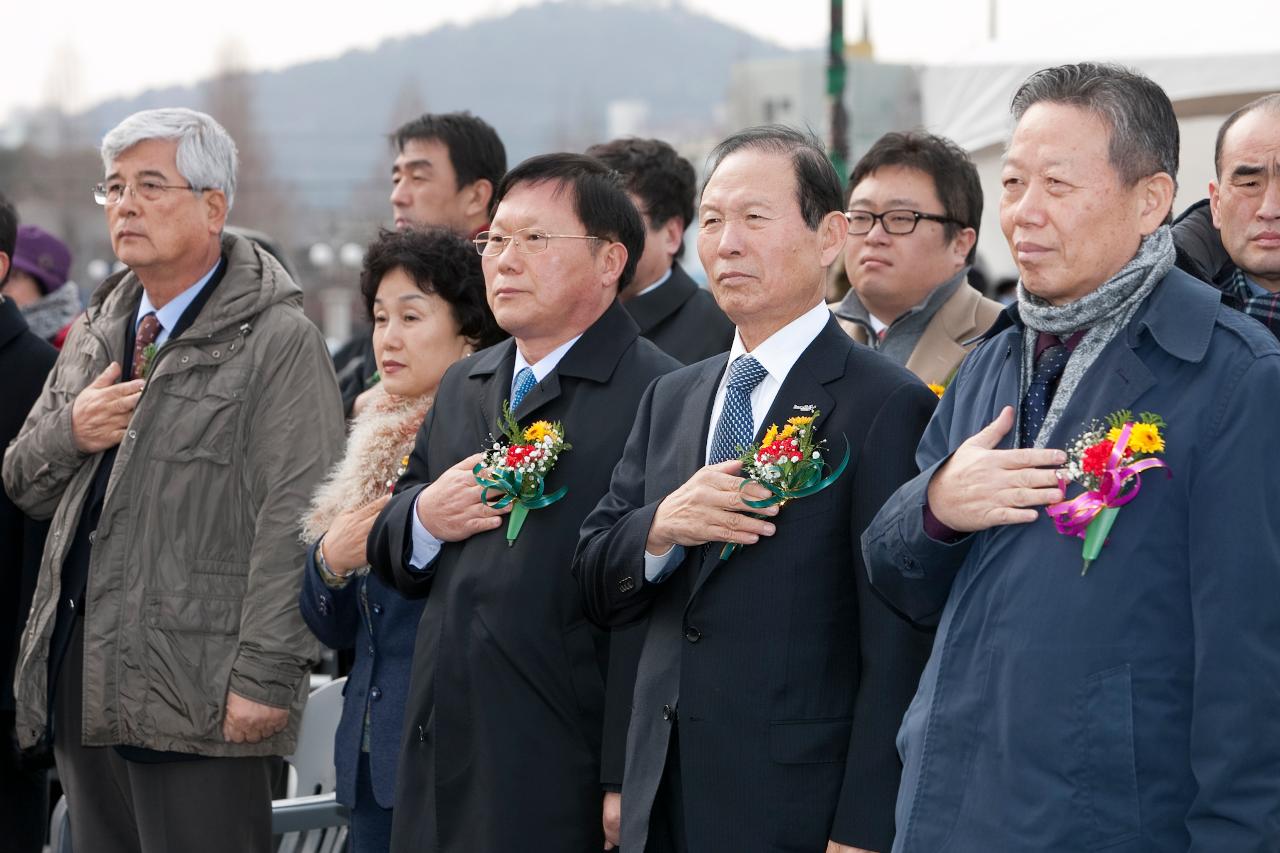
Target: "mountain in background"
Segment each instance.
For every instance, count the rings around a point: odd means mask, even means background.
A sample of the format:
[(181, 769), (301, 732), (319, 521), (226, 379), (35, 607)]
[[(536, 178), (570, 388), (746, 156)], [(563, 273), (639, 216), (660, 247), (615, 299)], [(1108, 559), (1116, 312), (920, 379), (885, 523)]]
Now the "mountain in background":
[[(137, 110), (163, 106), (188, 106), (221, 114), (240, 110), (247, 127), (228, 127), (242, 149), (264, 166), (262, 175), (276, 190), (314, 210), (386, 213), (390, 159), (387, 135), (400, 123), (423, 111), (469, 110), (493, 124), (506, 144), (510, 165), (542, 150), (579, 149), (606, 136), (611, 103), (622, 107), (622, 115), (640, 116), (645, 131), (697, 137), (716, 131), (734, 62), (787, 55), (792, 52), (712, 19), (678, 7), (602, 4), (573, 0), (530, 7), (462, 27), (447, 25), (422, 34), (385, 41), (372, 50), (359, 50), (277, 71), (236, 74), (230, 89), (226, 79), (155, 90), (98, 104), (77, 118), (76, 125), (94, 141), (123, 117)], [(254, 183), (245, 175), (243, 193), (251, 193)]]

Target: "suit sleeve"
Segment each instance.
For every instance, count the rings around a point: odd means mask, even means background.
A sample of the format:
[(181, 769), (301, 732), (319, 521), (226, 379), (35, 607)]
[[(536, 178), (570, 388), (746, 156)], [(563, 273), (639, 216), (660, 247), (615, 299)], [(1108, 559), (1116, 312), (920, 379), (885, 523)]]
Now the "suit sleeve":
[(650, 527), (660, 500), (645, 504), (645, 479), (654, 393), (660, 378), (651, 383), (641, 400), (635, 424), (628, 438), (623, 455), (614, 469), (609, 491), (583, 523), (572, 570), (578, 581), (585, 613), (591, 621), (602, 627), (618, 627), (642, 619), (661, 585), (645, 581), (643, 554)]
[(435, 422), (437, 407), (432, 406), (418, 432), (407, 470), (395, 487), (393, 496), (376, 519), (366, 545), (366, 557), (374, 573), (384, 582), (409, 598), (421, 598), (429, 594), (435, 571), (434, 561), (419, 570), (413, 569), (410, 564), (413, 552), (413, 524), (414, 506), (419, 494), (431, 480), (427, 452)]
[(1280, 828), (1280, 665), (1280, 526), (1268, 522), (1270, 508), (1280, 505), (1280, 463), (1272, 437), (1280, 394), (1280, 354), (1269, 353), (1248, 366), (1218, 409), (1218, 425), (1192, 471), (1173, 471), (1173, 477), (1189, 476), (1189, 582), (1194, 645), (1194, 673), (1189, 754), (1197, 792), (1186, 817), (1191, 853), (1215, 851), (1274, 851)]
[(943, 397), (920, 439), (911, 473), (920, 472), (906, 481), (889, 497), (861, 536), (863, 558), (873, 586), (894, 607), (918, 624), (936, 626), (951, 589), (952, 583), (972, 544), (973, 535), (948, 543), (931, 538), (925, 530), (924, 515), (929, 483), (937, 469), (947, 461), (959, 442), (951, 436), (955, 402), (962, 373)]
[(299, 523), (316, 487), (340, 455), (346, 438), (340, 400), (329, 356), (319, 331), (302, 317), (291, 330), (277, 332), (269, 350), (254, 407), (250, 413), (243, 478), (246, 484), (246, 502), (255, 519), (247, 588), (242, 609), (238, 654), (233, 666), (228, 686), (240, 696), (276, 707), (290, 707), (318, 649), (297, 607), (306, 554), (299, 540)]
[(360, 579), (354, 577), (342, 588), (329, 587), (323, 580), (315, 559), (318, 543), (311, 545), (307, 552), (302, 589), (299, 598), (300, 611), (305, 622), (317, 639), (328, 648), (336, 650), (354, 648), (360, 627), (359, 592)]
[(853, 474), (852, 553), (858, 602), (860, 675), (844, 780), (831, 833), (832, 841), (885, 853), (891, 848), (894, 832), (894, 808), (901, 768), (894, 740), (904, 714), (932, 648), (933, 632), (916, 627), (892, 609), (872, 588), (857, 545), (860, 536), (883, 502), (916, 471), (913, 455), (917, 441), (936, 405), (936, 396), (924, 386), (914, 382), (902, 385), (888, 397), (868, 432)]
[[(72, 407), (76, 396), (88, 384), (77, 382), (74, 386), (68, 385), (68, 375), (79, 368), (59, 357), (20, 430), (4, 454), (3, 469), (4, 488), (13, 502), (34, 520), (46, 520), (52, 517), (70, 480), (90, 456), (76, 448), (72, 434)], [(82, 319), (75, 322), (63, 352), (77, 352), (79, 336), (85, 334)]]

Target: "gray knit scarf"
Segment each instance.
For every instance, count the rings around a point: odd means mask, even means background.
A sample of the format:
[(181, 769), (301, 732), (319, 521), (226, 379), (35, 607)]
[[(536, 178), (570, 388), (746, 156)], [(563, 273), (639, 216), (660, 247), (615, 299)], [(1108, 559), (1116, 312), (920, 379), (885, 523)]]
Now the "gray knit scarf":
[(76, 285), (69, 281), (35, 302), (22, 308), (22, 313), (32, 333), (45, 340), (51, 340), (66, 326), (78, 316), (82, 309), (80, 295)]
[[(1168, 274), (1175, 264), (1175, 250), (1170, 228), (1163, 226), (1142, 240), (1137, 253), (1123, 268), (1096, 290), (1069, 304), (1056, 306), (1027, 291), (1020, 280), (1017, 287), (1019, 315), (1024, 324), (1022, 364), (1019, 399), (1026, 395), (1033, 370), (1035, 349), (1039, 333), (1044, 332), (1066, 337), (1082, 329), (1089, 329), (1070, 356), (1034, 446), (1043, 448), (1084, 375), (1110, 341), (1122, 332), (1160, 280)], [(1013, 434), (1019, 435), (1021, 411)], [(1108, 413), (1096, 413), (1100, 418)]]

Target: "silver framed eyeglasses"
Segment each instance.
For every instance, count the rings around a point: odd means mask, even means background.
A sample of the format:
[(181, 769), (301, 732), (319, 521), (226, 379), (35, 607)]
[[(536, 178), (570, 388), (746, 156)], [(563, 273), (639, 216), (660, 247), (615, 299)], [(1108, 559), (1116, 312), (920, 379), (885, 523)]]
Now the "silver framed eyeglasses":
[(507, 236), (491, 231), (483, 231), (476, 235), (474, 242), (479, 255), (493, 257), (501, 254), (508, 243), (514, 241), (517, 251), (526, 254), (536, 254), (546, 251), (552, 239), (569, 239), (600, 240), (604, 238), (591, 235), (577, 235), (553, 234), (534, 228), (522, 228)]
[(863, 210), (851, 210), (844, 213), (849, 223), (849, 235), (860, 236), (868, 234), (878, 220), (886, 233), (899, 236), (913, 233), (921, 219), (942, 223), (952, 223), (963, 226), (959, 220), (946, 216), (925, 213), (908, 209), (893, 209), (878, 214)]
[(132, 190), (135, 197), (148, 201), (156, 201), (169, 190), (188, 190), (199, 193), (205, 190), (188, 185), (166, 185), (157, 181), (145, 180), (134, 183), (116, 182), (95, 184), (92, 188), (93, 198), (98, 205), (109, 206), (118, 204), (123, 198), (126, 189)]

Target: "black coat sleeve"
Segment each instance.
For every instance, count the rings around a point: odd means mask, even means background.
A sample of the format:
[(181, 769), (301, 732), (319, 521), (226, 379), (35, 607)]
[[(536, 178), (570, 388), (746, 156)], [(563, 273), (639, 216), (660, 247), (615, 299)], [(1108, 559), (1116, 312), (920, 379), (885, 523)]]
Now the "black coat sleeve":
[(654, 394), (660, 378), (649, 386), (641, 400), (635, 424), (628, 438), (623, 455), (614, 469), (609, 491), (583, 523), (572, 569), (579, 585), (584, 611), (590, 620), (601, 627), (618, 627), (643, 618), (660, 586), (645, 582), (643, 553), (648, 534), (659, 500), (645, 504), (645, 474)]
[(872, 587), (857, 542), (882, 505), (899, 486), (916, 474), (915, 447), (936, 405), (936, 396), (924, 386), (914, 382), (902, 385), (886, 399), (867, 434), (864, 447), (859, 447), (853, 485), (852, 540), (855, 544), (853, 559), (858, 601), (860, 677), (844, 781), (831, 833), (833, 841), (875, 851), (889, 851), (894, 835), (894, 809), (901, 767), (895, 744), (897, 731), (932, 648), (933, 632), (916, 627), (889, 606)]

